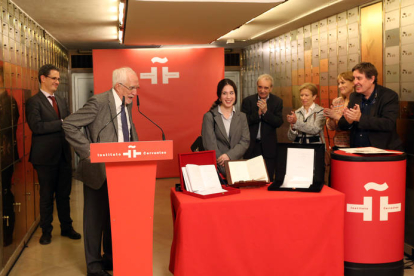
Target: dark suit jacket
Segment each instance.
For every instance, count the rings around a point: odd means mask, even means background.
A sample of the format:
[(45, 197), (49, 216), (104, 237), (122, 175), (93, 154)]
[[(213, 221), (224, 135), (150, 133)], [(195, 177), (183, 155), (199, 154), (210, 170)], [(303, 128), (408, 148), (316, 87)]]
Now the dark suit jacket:
[(68, 162), (71, 163), (71, 158), (70, 147), (68, 143), (65, 139), (65, 134), (62, 128), (62, 119), (66, 118), (69, 114), (67, 105), (64, 99), (55, 94), (55, 98), (57, 102), (61, 120), (58, 116), (49, 101), (40, 90), (38, 93), (27, 100), (26, 105), (26, 116), (28, 124), (32, 132), (32, 141), (29, 160), (33, 165), (56, 165), (61, 157), (63, 155)]
[[(355, 147), (355, 137), (357, 128), (369, 130), (369, 138), (371, 146), (383, 149), (397, 149), (402, 150), (402, 143), (396, 131), (396, 121), (399, 115), (399, 108), (398, 95), (393, 91), (377, 84), (373, 94), (376, 90), (377, 95), (374, 103), (370, 110), (370, 114), (366, 115), (362, 114), (359, 122), (354, 122), (350, 125), (343, 116), (342, 116), (337, 125), (343, 130), (347, 130), (351, 129), (350, 141), (351, 147)], [(353, 108), (355, 104), (361, 105), (363, 96), (365, 95), (355, 92), (350, 95), (350, 100), (348, 106), (349, 108)]]
[[(66, 134), (66, 138), (72, 146), (80, 158), (77, 170), (76, 178), (93, 189), (98, 189), (102, 186), (106, 179), (105, 165), (102, 163), (91, 163), (89, 158), (90, 154), (90, 143), (97, 143), (98, 134), (102, 129), (116, 114), (115, 100), (111, 89), (101, 94), (96, 95), (90, 98), (85, 105), (76, 112), (67, 117), (63, 123), (63, 128)], [(103, 143), (108, 142), (118, 142), (117, 130), (118, 124), (117, 117), (110, 124), (106, 126), (100, 134), (100, 138), (99, 142)], [(138, 137), (132, 119), (132, 103), (127, 106), (128, 110), (129, 120), (131, 124), (131, 141), (138, 141)], [(83, 127), (85, 132), (81, 131)]]
[(242, 110), (247, 116), (250, 132), (250, 145), (245, 155), (245, 158), (252, 158), (251, 154), (252, 154), (259, 128), (259, 124), (261, 121), (261, 139), (263, 146), (266, 150), (262, 153), (265, 158), (275, 158), (276, 154), (277, 139), (276, 128), (280, 127), (283, 123), (282, 108), (283, 110), (283, 100), (277, 96), (269, 93), (269, 98), (267, 101), (267, 112), (263, 116), (259, 117), (258, 112), (259, 109), (257, 105), (258, 97), (258, 93), (245, 98), (242, 103)]

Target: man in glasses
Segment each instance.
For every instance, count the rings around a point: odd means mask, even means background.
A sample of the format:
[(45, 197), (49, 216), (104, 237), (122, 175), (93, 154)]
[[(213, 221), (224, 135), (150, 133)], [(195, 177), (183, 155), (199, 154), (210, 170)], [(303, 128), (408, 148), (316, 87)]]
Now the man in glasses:
[[(133, 98), (136, 96), (139, 85), (137, 74), (130, 68), (125, 67), (114, 70), (112, 76), (113, 88), (101, 94), (91, 97), (83, 107), (64, 120), (63, 127), (66, 134), (66, 138), (80, 157), (77, 173), (78, 179), (84, 183), (84, 233), (85, 253), (88, 276), (106, 276), (111, 275), (105, 270), (112, 270), (112, 253), (111, 232), (107, 183), (104, 163), (90, 163), (90, 143), (107, 142), (116, 142), (137, 141), (138, 138), (131, 114)], [(103, 246), (103, 257), (101, 253), (101, 242)], [(86, 132), (81, 132), (83, 127)]]
[(72, 226), (72, 220), (70, 214), (70, 198), (72, 179), (71, 156), (70, 147), (68, 143), (65, 139), (65, 135), (62, 126), (62, 122), (69, 114), (68, 108), (65, 99), (56, 94), (59, 84), (60, 78), (59, 69), (50, 64), (46, 64), (39, 69), (38, 77), (40, 85), (40, 91), (35, 95), (27, 100), (26, 105), (26, 116), (28, 124), (32, 132), (32, 141), (29, 160), (33, 165), (37, 173), (40, 186), (40, 226), (42, 230), (42, 235), (39, 242), (44, 245), (51, 243), (54, 199), (56, 197), (56, 204), (61, 230), (61, 235), (74, 239), (80, 239), (81, 235), (74, 230)]

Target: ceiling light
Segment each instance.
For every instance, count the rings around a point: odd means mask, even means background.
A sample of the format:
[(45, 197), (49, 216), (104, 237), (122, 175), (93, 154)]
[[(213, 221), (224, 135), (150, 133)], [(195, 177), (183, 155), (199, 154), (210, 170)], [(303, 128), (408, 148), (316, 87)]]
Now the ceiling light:
[(123, 40), (124, 26), (125, 25), (124, 21), (125, 17), (125, 2), (122, 2), (125, 0), (121, 0), (119, 3), (119, 16), (118, 21), (119, 19), (118, 31), (118, 35), (119, 43), (122, 44), (123, 44)]
[(124, 43), (123, 42), (123, 30), (120, 29), (118, 32), (118, 39), (120, 44)]
[(335, 0), (337, 1), (330, 2), (326, 4), (316, 8), (291, 20), (283, 24), (279, 25), (275, 27), (260, 33), (250, 38), (252, 40), (263, 35), (280, 28), (291, 23), (310, 15), (324, 9), (329, 7), (333, 5), (343, 1), (344, 0)]
[(238, 3), (278, 3), (286, 1), (284, 0), (135, 0), (137, 1), (158, 2), (219, 2)]
[(119, 24), (122, 28), (124, 24), (124, 16), (125, 8), (125, 4), (124, 2), (120, 2), (119, 5)]

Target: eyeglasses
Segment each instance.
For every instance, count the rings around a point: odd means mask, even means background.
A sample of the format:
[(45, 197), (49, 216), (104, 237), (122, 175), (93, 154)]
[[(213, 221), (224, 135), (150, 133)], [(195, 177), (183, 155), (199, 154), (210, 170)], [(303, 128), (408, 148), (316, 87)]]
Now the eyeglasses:
[(54, 81), (60, 81), (61, 79), (57, 77), (53, 77), (45, 76), (48, 78), (52, 79)]
[(135, 89), (135, 90), (139, 89), (139, 86), (132, 86), (128, 87), (121, 83), (118, 83), (127, 89), (130, 90), (130, 91)]

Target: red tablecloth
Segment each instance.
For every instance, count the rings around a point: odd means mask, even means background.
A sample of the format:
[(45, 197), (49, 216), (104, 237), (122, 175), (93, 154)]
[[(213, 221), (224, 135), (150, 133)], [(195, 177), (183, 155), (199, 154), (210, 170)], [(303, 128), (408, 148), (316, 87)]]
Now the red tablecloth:
[(256, 189), (243, 189), (240, 194), (208, 199), (200, 199), (171, 190), (171, 196), (174, 224), (174, 235), (170, 259), (170, 271), (176, 276), (252, 276), (257, 275), (262, 276), (271, 275), (294, 276), (298, 275), (311, 276), (327, 276), (344, 275), (344, 247), (343, 243), (344, 225), (344, 194), (325, 186), (320, 193), (280, 192), (267, 191), (267, 187)]

